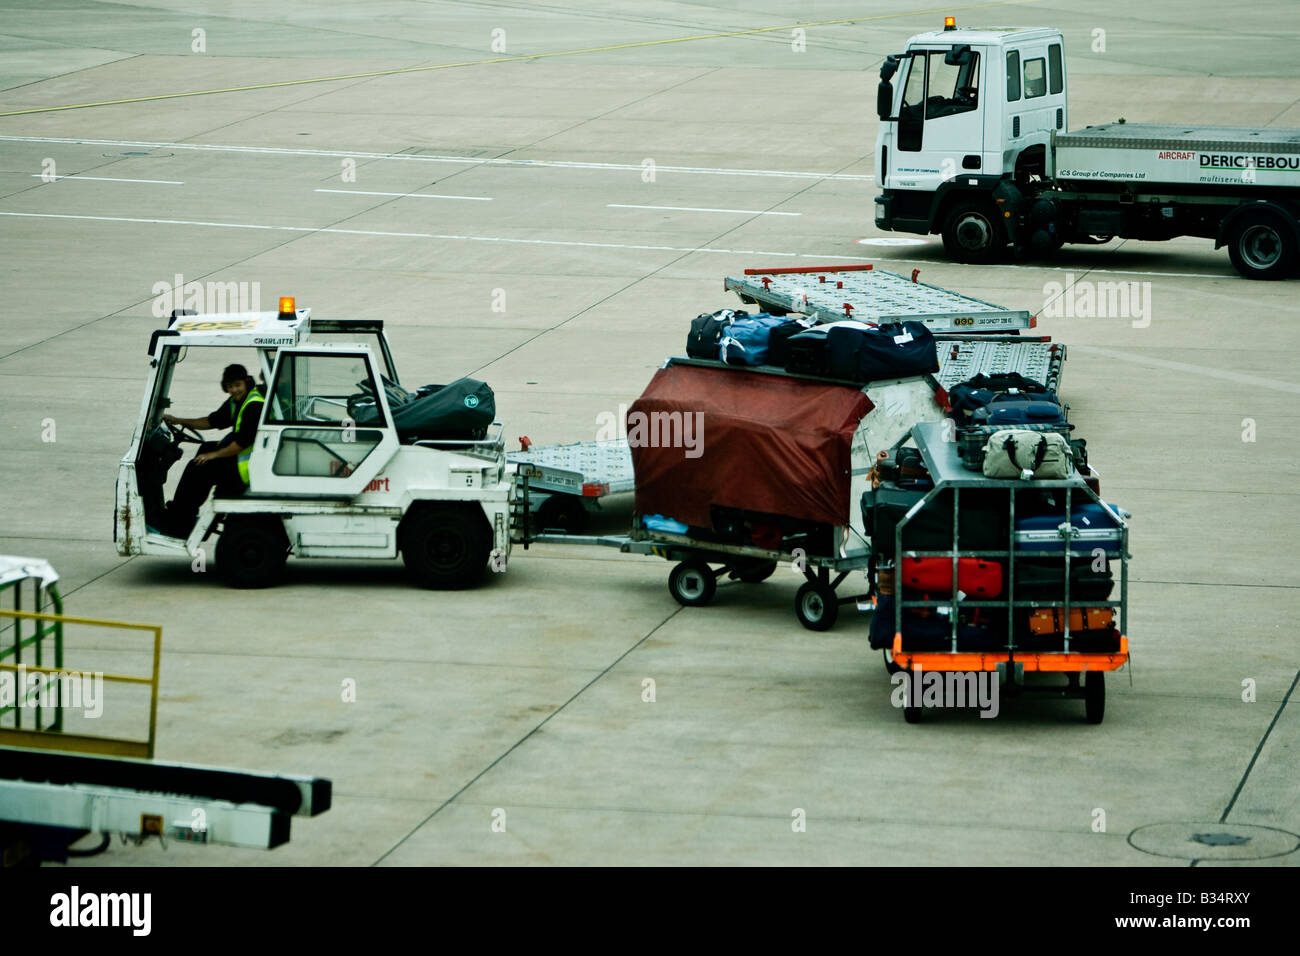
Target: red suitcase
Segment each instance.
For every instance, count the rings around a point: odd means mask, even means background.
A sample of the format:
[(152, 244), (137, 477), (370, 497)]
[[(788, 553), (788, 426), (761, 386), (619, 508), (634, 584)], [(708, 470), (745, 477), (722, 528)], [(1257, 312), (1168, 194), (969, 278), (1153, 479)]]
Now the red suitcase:
[[(901, 583), (907, 589), (927, 592), (940, 595), (952, 593), (952, 559), (947, 557), (929, 557), (925, 558), (903, 558), (901, 570)], [(999, 563), (972, 557), (958, 558), (958, 589), (971, 598), (995, 598), (1000, 595), (1003, 585), (1003, 569)]]

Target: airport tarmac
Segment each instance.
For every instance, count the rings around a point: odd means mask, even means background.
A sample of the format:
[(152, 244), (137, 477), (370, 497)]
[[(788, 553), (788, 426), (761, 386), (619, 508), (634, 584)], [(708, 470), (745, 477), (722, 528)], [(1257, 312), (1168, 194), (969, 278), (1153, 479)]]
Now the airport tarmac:
[[(952, 12), (962, 26), (1001, 22), (1063, 29), (1073, 128), (1110, 121), (1300, 127), (1300, 31), (1282, 0), (1244, 5), (1224, 24), (1207, 2), (971, 4), (936, 12), (925, 2), (527, 4), (391, 0), (316, 13), (310, 3), (196, 5), (68, 3), (4, 12), (0, 28), (0, 402), (0, 552), (46, 558), (59, 570), (68, 613), (163, 626), (157, 757), (163, 760), (330, 778), (333, 809), (294, 823), (291, 843), (273, 851), (122, 841), (74, 866), (610, 864), (1300, 865), (1300, 713), (1297, 709), (1300, 470), (1294, 448), (1300, 282), (1246, 282), (1208, 239), (1066, 247), (1053, 260), (980, 267), (947, 263), (939, 239), (883, 234), (873, 226), (875, 89), (881, 59)], [(635, 399), (698, 313), (740, 304), (721, 284), (745, 268), (867, 262), (1012, 308), (1044, 313), (1037, 329), (1069, 347), (1062, 391), (1110, 500), (1131, 511), (1130, 667), (1110, 677), (1105, 723), (1086, 725), (1081, 701), (1003, 701), (998, 719), (938, 710), (905, 725), (880, 656), (867, 648), (867, 614), (846, 613), (829, 633), (801, 629), (791, 611), (800, 577), (783, 568), (763, 585), (725, 584), (710, 608), (680, 608), (668, 594), (666, 561), (568, 545), (533, 545), (477, 590), (442, 594), (410, 588), (398, 563), (291, 562), (288, 582), (273, 591), (234, 592), (182, 560), (118, 557), (112, 540), (114, 483), (140, 408), (160, 289), (182, 282), (257, 284), (262, 309), (291, 294), (318, 317), (383, 318), (405, 385), (473, 376), (491, 384), (506, 434), (545, 444), (596, 439), (599, 416)], [(1048, 316), (1050, 283), (1129, 282), (1135, 315)], [(203, 415), (222, 399), (214, 378), (186, 379), (177, 413)], [(599, 526), (625, 530), (632, 503), (622, 500)], [(1230, 846), (1191, 842), (1195, 833), (1228, 833)]]

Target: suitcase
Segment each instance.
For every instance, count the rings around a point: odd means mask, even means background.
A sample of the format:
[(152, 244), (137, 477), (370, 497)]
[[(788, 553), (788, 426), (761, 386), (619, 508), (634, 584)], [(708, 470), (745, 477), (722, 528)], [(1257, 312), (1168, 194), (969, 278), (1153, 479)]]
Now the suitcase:
[(1027, 424), (1062, 424), (1066, 422), (1066, 410), (1051, 392), (1031, 395), (1026, 395), (1006, 393), (995, 395), (989, 403), (972, 411), (970, 418), (972, 423), (981, 425), (1016, 426)]
[[(1114, 613), (1112, 608), (1089, 608), (1071, 607), (1069, 615), (1070, 632), (1099, 630), (1112, 628), (1114, 623)], [(1063, 607), (1032, 608), (1029, 618), (1029, 630), (1036, 635), (1055, 635), (1064, 633), (1065, 616)]]
[(786, 369), (790, 359), (790, 352), (789, 339), (794, 336), (813, 328), (814, 323), (810, 320), (798, 319), (792, 319), (783, 324), (773, 327), (770, 333), (767, 360), (766, 364)]
[(727, 364), (734, 365), (754, 366), (768, 364), (768, 351), (770, 335), (773, 328), (785, 324), (787, 320), (765, 314), (760, 314), (750, 317), (737, 319), (726, 327), (719, 342), (719, 358)]
[[(947, 557), (905, 558), (901, 562), (901, 581), (904, 587), (912, 590), (935, 593), (941, 599), (952, 594), (952, 559)], [(977, 599), (992, 599), (1001, 595), (1003, 584), (1003, 568), (1000, 563), (973, 557), (958, 558), (957, 579), (958, 589), (969, 597)]]
[(1044, 385), (1013, 372), (994, 375), (979, 374), (964, 382), (958, 383), (947, 391), (952, 409), (952, 417), (960, 425), (969, 424), (973, 413), (991, 402), (1000, 393), (1020, 394), (1060, 403), (1053, 391)]
[[(964, 467), (973, 471), (982, 472), (985, 450), (989, 438), (998, 431), (1005, 430), (1004, 426), (992, 425), (967, 425), (958, 427), (956, 431), (958, 457)], [(1074, 426), (1065, 422), (1016, 425), (1016, 429), (1033, 431), (1052, 432), (1068, 437)]]
[[(935, 651), (950, 651), (952, 646), (951, 618), (936, 613), (923, 617), (910, 610), (904, 610), (902, 617), (902, 650), (912, 652)], [(878, 597), (868, 636), (871, 649), (892, 649), (895, 634), (894, 597), (882, 595)], [(958, 622), (958, 651), (992, 651), (1005, 646), (1006, 641), (999, 632), (989, 627)]]
[(789, 357), (784, 367), (788, 371), (793, 373), (825, 377), (829, 377), (829, 370), (826, 345), (827, 331), (824, 327), (816, 327), (787, 338), (787, 346), (789, 350)]
[[(959, 521), (959, 549), (970, 551), (1005, 551), (1008, 546), (1008, 494), (1000, 490), (964, 490), (961, 495), (962, 506)], [(867, 503), (867, 495), (873, 495), (869, 532), (874, 553), (881, 557), (890, 558), (895, 554), (895, 528), (911, 506), (924, 497), (924, 492), (898, 488), (890, 483), (883, 483), (880, 489), (863, 494), (863, 503)], [(909, 521), (903, 530), (903, 549), (909, 551), (933, 551), (950, 550), (953, 544), (952, 501), (949, 491), (944, 491)], [(864, 509), (864, 525), (868, 522)]]
[(726, 329), (735, 320), (749, 317), (748, 312), (723, 309), (713, 313), (701, 314), (692, 320), (686, 347), (687, 355), (691, 358), (717, 360), (719, 357), (719, 343)]
[[(1062, 559), (1021, 558), (1015, 562), (1014, 592), (1017, 599), (1040, 601), (1064, 601), (1066, 565)], [(1100, 571), (1093, 570), (1093, 559), (1089, 557), (1073, 558), (1069, 566), (1071, 601), (1099, 601), (1109, 599), (1114, 587), (1113, 575), (1109, 566)]]
[(828, 327), (827, 342), (828, 364), (832, 377), (859, 382), (868, 382), (937, 372), (939, 368), (934, 336), (923, 323), (911, 321), (881, 325), (875, 328), (861, 329), (843, 326)]
[[(1073, 505), (1071, 516), (1070, 550), (1089, 552), (1099, 548), (1108, 553), (1120, 551), (1123, 531), (1095, 501)], [(1060, 527), (1065, 524), (1063, 512), (1017, 517), (1014, 541), (1018, 552), (1061, 552), (1065, 549)]]
[[(1116, 653), (1119, 649), (1119, 632), (1115, 628), (1097, 629), (1098, 630), (1070, 631), (1070, 652), (1075, 653)], [(1040, 635), (1026, 633), (1018, 636), (1016, 643), (1020, 652), (1060, 652), (1064, 650), (1064, 635), (1061, 633), (1049, 635)]]

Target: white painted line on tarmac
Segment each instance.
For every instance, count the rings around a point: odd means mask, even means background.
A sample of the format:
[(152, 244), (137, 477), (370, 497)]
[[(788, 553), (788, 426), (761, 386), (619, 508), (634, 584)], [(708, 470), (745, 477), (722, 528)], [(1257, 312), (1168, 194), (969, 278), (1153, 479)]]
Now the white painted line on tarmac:
[(413, 193), (367, 191), (317, 188), (313, 191), (320, 193), (330, 193), (352, 195), (360, 195), (417, 198), (422, 198), (454, 200), (492, 201), (492, 197), (467, 196)]
[(640, 173), (652, 167), (656, 173), (675, 173), (845, 181), (874, 181), (874, 175), (866, 175), (795, 171), (678, 166), (638, 163), (629, 164), (470, 157), (443, 155), (396, 154), (371, 152), (240, 146), (212, 144), (191, 144), (139, 141), (0, 135), (0, 141), (52, 144), (127, 147), (237, 153), (256, 155), (413, 161), (465, 165), (556, 168), (590, 170), (632, 171)]
[(1084, 352), (1135, 364), (1160, 368), (1229, 381), (1241, 384), (1300, 395), (1300, 384), (1282, 381), (1260, 376), (1156, 358), (1133, 353), (1093, 346), (1068, 344), (1069, 353)]
[[(204, 221), (10, 212), (0, 212), (0, 216), (46, 219), (56, 219), (242, 229), (307, 233), (325, 233), (403, 238), (417, 238), (453, 241), (488, 242), (549, 246), (621, 249), (644, 251), (700, 252), (838, 261), (861, 263), (863, 256), (784, 252), (710, 247), (687, 247), (542, 239), (348, 229), (329, 227), (290, 226)], [(1183, 278), (1233, 279), (1237, 276), (1088, 269), (1088, 274), (1143, 275)], [(894, 259), (871, 255), (872, 261), (910, 263), (928, 266), (951, 266), (951, 263), (927, 260)], [(1040, 269), (1044, 267), (1010, 265), (962, 267), (973, 269)]]
[(761, 215), (794, 216), (800, 216), (801, 213), (752, 210), (691, 207), (657, 206), (649, 205), (614, 204), (607, 204), (607, 208), (620, 208), (635, 209), (721, 213), (727, 213)]
[(41, 178), (47, 180), (86, 180), (135, 183), (184, 185), (183, 181), (169, 181), (142, 179), (133, 179), (87, 176), (75, 174), (63, 175), (50, 175), (42, 174), (31, 174), (33, 178)]
[[(482, 242), (570, 247), (621, 249), (645, 251), (700, 252), (781, 257), (798, 257), (803, 254), (754, 250), (743, 250), (706, 247), (690, 247), (516, 238), (504, 237), (349, 229), (329, 227), (291, 226), (163, 219), (10, 212), (0, 212), (0, 216), (30, 218), (131, 223), (314, 233)], [(844, 257), (806, 255), (810, 258), (848, 258)]]

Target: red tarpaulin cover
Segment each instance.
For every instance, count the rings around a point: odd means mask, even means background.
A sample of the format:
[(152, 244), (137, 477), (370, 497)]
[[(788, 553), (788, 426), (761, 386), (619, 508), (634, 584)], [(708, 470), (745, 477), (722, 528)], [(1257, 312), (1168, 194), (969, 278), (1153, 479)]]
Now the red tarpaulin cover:
[(859, 388), (733, 369), (675, 365), (659, 370), (627, 415), (627, 429), (635, 475), (635, 510), (640, 515), (661, 514), (695, 527), (711, 527), (710, 505), (770, 513), (839, 526), (848, 525), (852, 438), (862, 417), (874, 406)]

